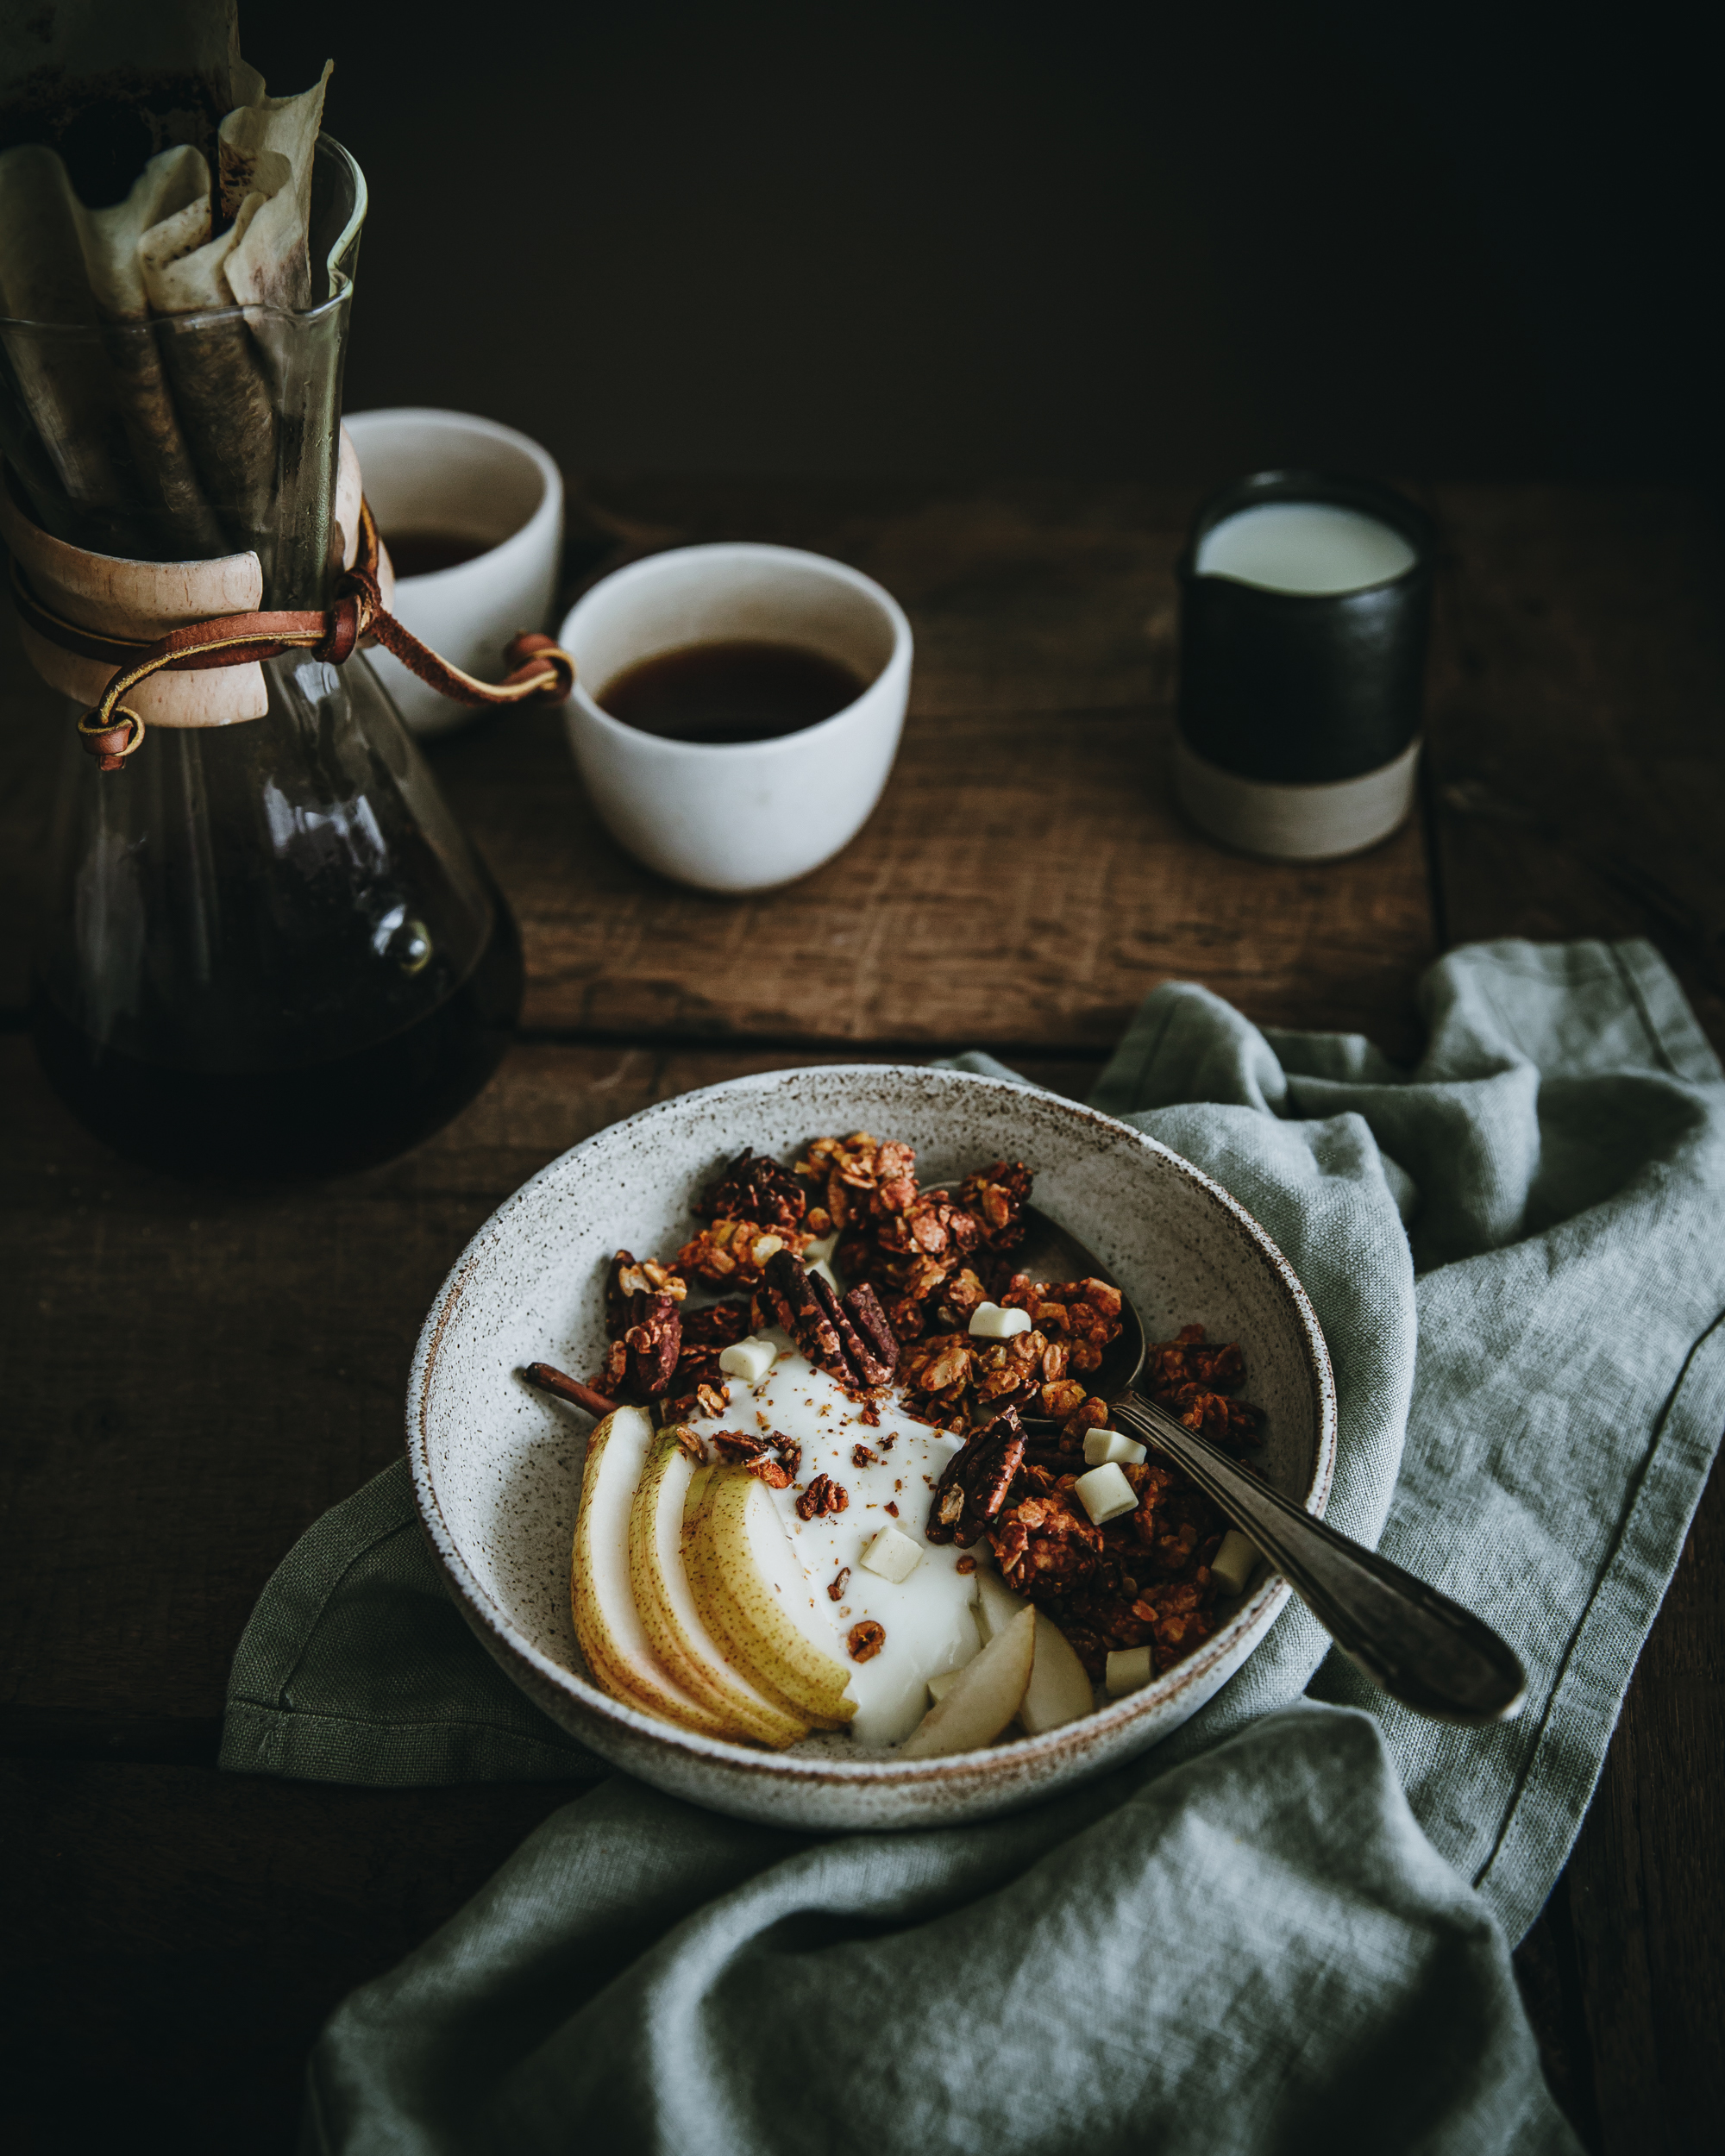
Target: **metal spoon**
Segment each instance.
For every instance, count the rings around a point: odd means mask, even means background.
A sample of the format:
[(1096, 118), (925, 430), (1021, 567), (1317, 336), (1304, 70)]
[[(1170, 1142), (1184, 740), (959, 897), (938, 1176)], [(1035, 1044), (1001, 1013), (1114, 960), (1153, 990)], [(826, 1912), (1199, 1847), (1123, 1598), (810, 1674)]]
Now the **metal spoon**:
[[(1410, 1574), (1319, 1520), (1135, 1390), (1146, 1356), (1146, 1336), (1139, 1315), (1122, 1291), (1122, 1331), (1085, 1382), (1110, 1405), (1111, 1423), (1175, 1461), (1283, 1575), (1346, 1654), (1377, 1685), (1420, 1714), (1451, 1722), (1483, 1725), (1516, 1714), (1526, 1694), (1526, 1672), (1512, 1648), (1482, 1620)], [(1066, 1282), (1089, 1276), (1120, 1285), (1098, 1258), (1038, 1209), (1026, 1205), (1027, 1238), (1014, 1256), (1014, 1268), (1041, 1282)], [(1038, 1433), (1056, 1426), (1026, 1420)]]

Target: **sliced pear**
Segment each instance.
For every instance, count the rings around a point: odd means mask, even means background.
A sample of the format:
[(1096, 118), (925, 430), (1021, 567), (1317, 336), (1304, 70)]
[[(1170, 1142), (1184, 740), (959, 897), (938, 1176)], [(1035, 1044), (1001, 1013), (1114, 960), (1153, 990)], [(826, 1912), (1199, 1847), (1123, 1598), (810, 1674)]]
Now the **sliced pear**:
[(709, 1462), (693, 1468), (685, 1495), (681, 1527), (681, 1543), (685, 1552), (692, 1537), (697, 1515), (713, 1470), (713, 1463)]
[(934, 1758), (978, 1749), (992, 1742), (1019, 1714), (1032, 1679), (1038, 1648), (1037, 1612), (1026, 1606), (967, 1664), (898, 1751), (902, 1758)]
[(1037, 1611), (1037, 1641), (1033, 1670), (1020, 1708), (1020, 1719), (1026, 1733), (1034, 1737), (1094, 1711), (1095, 1701), (1091, 1681), (1068, 1639), (1044, 1612)]
[[(1051, 1619), (1038, 1611), (1037, 1625), (1038, 1642), (1034, 1670), (1025, 1696), (1021, 1716), (1026, 1733), (1035, 1736), (1092, 1711), (1095, 1703), (1090, 1682), (1070, 1643)], [(978, 1569), (976, 1608), (979, 1627), (985, 1642), (995, 1638), (1031, 1605), (1009, 1592), (997, 1575)]]
[(844, 1695), (850, 1672), (814, 1635), (815, 1619), (806, 1579), (771, 1498), (761, 1482), (741, 1467), (724, 1464), (713, 1468), (685, 1551), (688, 1580), (699, 1615), (732, 1667), (769, 1699), (816, 1727), (843, 1728), (856, 1713), (856, 1702)]
[(656, 1436), (633, 1500), (629, 1521), (629, 1572), (636, 1605), (658, 1658), (689, 1693), (733, 1726), (735, 1733), (779, 1749), (807, 1734), (808, 1725), (775, 1704), (732, 1670), (699, 1616), (687, 1578), (682, 1549), (685, 1499), (695, 1476), (711, 1472), (697, 1466), (675, 1430), (668, 1428)]
[(598, 1424), (588, 1438), (572, 1557), (571, 1600), (577, 1639), (596, 1683), (619, 1700), (686, 1727), (718, 1737), (734, 1734), (731, 1725), (680, 1684), (656, 1655), (634, 1601), (628, 1570), (628, 1529), (631, 1503), (654, 1432), (651, 1417), (636, 1407), (620, 1407)]
[(997, 1574), (979, 1569), (975, 1576), (977, 1592), (975, 1608), (980, 1633), (984, 1645), (1029, 1605), (1007, 1589)]

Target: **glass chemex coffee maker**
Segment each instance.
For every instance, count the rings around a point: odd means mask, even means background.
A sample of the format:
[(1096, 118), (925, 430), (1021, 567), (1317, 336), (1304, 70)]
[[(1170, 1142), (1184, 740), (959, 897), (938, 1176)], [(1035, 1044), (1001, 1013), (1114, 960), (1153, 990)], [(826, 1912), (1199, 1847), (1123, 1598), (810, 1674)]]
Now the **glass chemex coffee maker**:
[[(448, 807), (354, 637), (387, 616), (389, 576), (339, 424), (342, 368), (366, 193), (360, 167), (312, 116), (296, 148), (254, 147), (224, 205), (195, 145), (158, 151), (122, 200), (92, 211), (77, 197), (55, 151), (33, 144), (0, 154), (0, 505), (27, 649), (38, 671), (69, 700), (34, 978), (34, 1037), (50, 1081), (86, 1125), (122, 1151), (181, 1173), (270, 1177), (340, 1171), (392, 1156), (442, 1124), (481, 1087), (505, 1048), (523, 993), (519, 939), (506, 903)], [(263, 100), (261, 82), (235, 62), (255, 91), (222, 125), (221, 187), (229, 188), (230, 134), (275, 129), (297, 100)], [(317, 625), (292, 647), (235, 625), (298, 617)], [(158, 667), (104, 707), (104, 693), (141, 652)], [(161, 663), (162, 639), (202, 636), (198, 652)], [(237, 191), (275, 171), (275, 196)]]

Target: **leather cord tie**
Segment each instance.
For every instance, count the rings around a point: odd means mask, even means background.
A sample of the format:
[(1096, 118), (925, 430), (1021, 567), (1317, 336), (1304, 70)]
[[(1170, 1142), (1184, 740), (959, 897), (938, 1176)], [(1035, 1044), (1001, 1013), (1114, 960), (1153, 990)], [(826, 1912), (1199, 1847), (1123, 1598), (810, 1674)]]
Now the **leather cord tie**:
[(15, 560), (11, 567), (15, 594), (22, 618), (42, 638), (77, 655), (113, 661), (116, 667), (97, 707), (78, 721), (78, 734), (103, 771), (117, 771), (142, 743), (146, 730), (142, 718), (122, 699), (158, 671), (198, 670), (264, 661), (296, 649), (339, 667), (367, 636), (374, 639), (430, 686), (454, 700), (478, 705), (511, 705), (536, 700), (562, 701), (573, 692), (574, 661), (549, 636), (530, 632), (516, 636), (505, 653), (508, 675), (499, 685), (481, 682), (440, 657), (386, 610), (376, 579), (380, 543), (374, 517), (362, 498), (356, 561), (339, 579), (334, 604), (326, 611), (255, 611), (221, 617), (182, 627), (152, 642), (89, 631), (43, 607)]

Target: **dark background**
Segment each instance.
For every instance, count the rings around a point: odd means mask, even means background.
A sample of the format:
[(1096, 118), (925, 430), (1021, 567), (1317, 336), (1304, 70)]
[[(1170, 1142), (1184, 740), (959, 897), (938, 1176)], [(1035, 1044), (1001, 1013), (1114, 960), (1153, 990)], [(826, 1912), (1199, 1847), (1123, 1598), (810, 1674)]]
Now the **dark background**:
[(1264, 463), (1303, 461), (1437, 478), (1720, 479), (1716, 149), (1704, 10), (1653, 5), (1589, 13), (1448, 0), (1117, 8), (950, 0), (825, 6), (814, 0), (630, 0), (630, 5), (242, 3), (245, 51), (279, 94), (304, 88), (327, 55), (337, 61), (325, 122), (360, 158), (372, 188), (348, 375), (348, 406), (423, 402), (480, 411), (525, 428), (574, 468), (800, 474), (1220, 479)]

